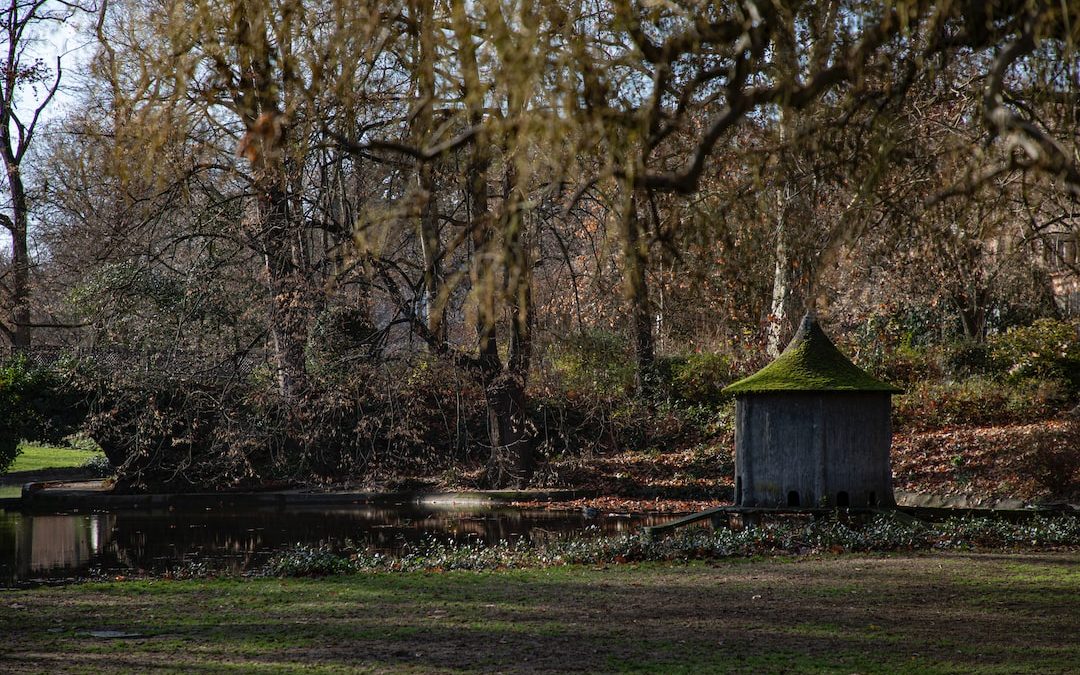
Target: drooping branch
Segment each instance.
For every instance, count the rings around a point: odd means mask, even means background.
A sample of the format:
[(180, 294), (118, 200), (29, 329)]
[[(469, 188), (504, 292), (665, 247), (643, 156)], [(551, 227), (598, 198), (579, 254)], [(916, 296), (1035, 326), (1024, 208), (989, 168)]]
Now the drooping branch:
[(996, 58), (989, 73), (982, 97), (983, 120), (990, 133), (990, 141), (999, 137), (1012, 137), (1014, 145), (1021, 147), (1027, 155), (1044, 169), (1064, 179), (1068, 191), (1075, 197), (1080, 197), (1080, 170), (1067, 150), (1035, 124), (1021, 116), (1005, 104), (1004, 80), (1007, 73), (1017, 62), (1029, 55), (1036, 49), (1035, 31), (1038, 25), (1038, 17), (1032, 16), (1026, 21), (1019, 37), (1004, 48)]
[(341, 149), (351, 154), (362, 156), (367, 156), (373, 151), (389, 151), (398, 153), (420, 161), (430, 161), (439, 158), (472, 142), (481, 132), (481, 127), (473, 126), (456, 136), (436, 145), (423, 148), (400, 142), (381, 139), (376, 139), (363, 143), (352, 140), (336, 132), (328, 131), (330, 135), (338, 144)]
[(923, 4), (902, 11), (895, 9), (887, 11), (880, 21), (865, 32), (861, 40), (827, 67), (817, 72), (804, 84), (800, 84), (794, 73), (771, 85), (758, 85), (748, 89), (752, 75), (760, 74), (751, 65), (762, 56), (768, 26), (762, 22), (739, 38), (726, 85), (726, 107), (708, 126), (695, 145), (690, 158), (681, 169), (673, 172), (659, 172), (647, 171), (635, 178), (636, 186), (689, 195), (697, 190), (708, 158), (723, 135), (753, 110), (765, 104), (781, 102), (795, 110), (803, 109), (840, 84), (857, 80), (885, 42), (895, 35), (924, 10)]

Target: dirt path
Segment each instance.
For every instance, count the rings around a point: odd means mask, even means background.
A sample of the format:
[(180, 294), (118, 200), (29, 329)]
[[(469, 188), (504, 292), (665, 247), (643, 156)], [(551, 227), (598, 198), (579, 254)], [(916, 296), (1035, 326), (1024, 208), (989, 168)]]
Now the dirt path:
[[(311, 669), (329, 672), (792, 672), (1076, 672), (1080, 664), (1080, 553), (886, 556), (829, 556), (817, 558), (720, 561), (712, 564), (575, 567), (488, 573), (383, 574), (313, 580), (138, 581), (5, 592), (0, 598), (0, 672), (29, 672), (98, 669)], [(103, 629), (137, 633), (139, 637), (112, 639), (91, 637), (86, 631)]]

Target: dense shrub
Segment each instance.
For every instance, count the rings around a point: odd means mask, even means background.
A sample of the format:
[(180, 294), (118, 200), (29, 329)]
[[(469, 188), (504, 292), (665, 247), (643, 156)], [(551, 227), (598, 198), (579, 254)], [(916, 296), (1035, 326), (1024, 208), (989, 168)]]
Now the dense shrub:
[(475, 459), (470, 453), (485, 449), (486, 419), (482, 389), (469, 374), (433, 358), (409, 363), (350, 363), (348, 368), (331, 368), (311, 379), (309, 388), (288, 406), (280, 399), (274, 386), (255, 377), (195, 380), (170, 377), (101, 377), (85, 431), (99, 443), (117, 472), (117, 486), (125, 490), (182, 491), (197, 489), (251, 488), (294, 480), (367, 478), (434, 474)]
[[(590, 377), (577, 388), (549, 387), (534, 387), (531, 393), (534, 406), (532, 414), (541, 450), (548, 458), (599, 454), (622, 450), (677, 449), (715, 438), (730, 431), (730, 400), (720, 392), (733, 378), (728, 357), (711, 353), (658, 358), (649, 377), (653, 378), (653, 395), (647, 400), (630, 395), (633, 371), (622, 348), (607, 351), (608, 356), (614, 359), (614, 368), (589, 367)], [(616, 386), (602, 386), (605, 382)]]
[(560, 457), (593, 456), (622, 450), (675, 449), (692, 445), (724, 431), (724, 409), (709, 405), (691, 405), (664, 402), (649, 403), (631, 399), (616, 402), (590, 401), (579, 398), (572, 401), (556, 398), (538, 398), (531, 412), (541, 453), (548, 458)]
[(687, 355), (663, 357), (657, 361), (657, 374), (663, 389), (674, 400), (688, 403), (716, 405), (724, 400), (721, 390), (733, 380), (730, 360), (722, 354), (710, 353), (700, 353)]
[(633, 388), (635, 368), (625, 339), (618, 334), (600, 330), (588, 330), (554, 344), (550, 349), (553, 367), (566, 394), (572, 398), (582, 397), (611, 399), (625, 396)]
[[(74, 378), (14, 364), (0, 373), (0, 404), (7, 412), (0, 420), (0, 437), (12, 449), (22, 437), (41, 439), (71, 430), (52, 408), (87, 409), (64, 401), (92, 385), (94, 404), (84, 430), (100, 443), (118, 474), (118, 486), (129, 489), (180, 490), (250, 487), (311, 478), (378, 480), (452, 475), (467, 482), (488, 455), (487, 410), (478, 375), (447, 360), (421, 355), (410, 360), (376, 361), (355, 315), (326, 316), (324, 328), (364, 337), (347, 350), (310, 352), (311, 387), (289, 406), (279, 399), (270, 372), (209, 374), (203, 379), (94, 372), (91, 366), (74, 368)], [(554, 345), (548, 353), (551, 365), (531, 380), (528, 399), (530, 420), (540, 458), (567, 459), (621, 450), (664, 451), (727, 441), (731, 434), (731, 409), (719, 391), (735, 377), (728, 357), (718, 354), (699, 354), (657, 359), (655, 397), (645, 401), (631, 395), (635, 368), (625, 341), (612, 333), (592, 331)], [(929, 430), (958, 425), (988, 425), (1036, 422), (1056, 414), (1075, 403), (1076, 387), (1065, 378), (1074, 372), (1077, 347), (1062, 322), (1041, 322), (996, 338), (989, 346), (959, 344), (943, 348), (901, 345), (881, 353), (877, 373), (908, 391), (894, 399), (897, 429)], [(1070, 459), (1056, 450), (1043, 462), (1061, 465)], [(15, 451), (0, 459), (6, 465)], [(1049, 472), (1039, 480), (1053, 482)]]
[(1037, 483), (1052, 498), (1074, 500), (1080, 497), (1080, 422), (1073, 421), (1064, 423), (1057, 427), (1046, 428), (1026, 449), (1023, 466), (1024, 472), (1032, 476)]
[(905, 430), (930, 430), (955, 425), (986, 425), (1034, 422), (1057, 414), (1071, 402), (1068, 385), (1056, 380), (1042, 380), (1032, 379), (1006, 383), (986, 378), (974, 377), (956, 382), (919, 382), (903, 395), (894, 397), (893, 416), (895, 427)]
[(30, 418), (32, 411), (27, 409), (25, 394), (29, 386), (26, 370), (17, 363), (8, 365), (0, 370), (0, 472), (5, 471), (14, 459), (18, 451), (18, 444), (27, 433), (27, 428), (35, 426)]
[(559, 392), (539, 391), (531, 400), (532, 409), (530, 413), (537, 431), (539, 452), (548, 457), (592, 455), (622, 447), (632, 447), (638, 445), (644, 437), (645, 420), (641, 417), (643, 410), (634, 400), (627, 398), (613, 401), (599, 398), (589, 398), (579, 395), (572, 398), (561, 396)]
[(940, 379), (942, 372), (938, 350), (934, 348), (935, 339), (940, 338), (940, 330), (933, 328), (931, 319), (935, 314), (911, 310), (905, 310), (886, 315), (871, 317), (851, 331), (832, 336), (840, 350), (859, 366), (876, 377), (901, 387), (907, 387), (919, 381)]
[(994, 357), (992, 348), (987, 343), (980, 343), (969, 340), (964, 340), (946, 345), (942, 351), (942, 373), (954, 379), (961, 379), (975, 376), (994, 377), (1000, 374), (1000, 366)]
[(359, 476), (432, 474), (480, 458), (487, 446), (486, 411), (483, 390), (475, 376), (437, 358), (422, 358), (410, 363), (352, 366), (348, 376), (313, 382), (312, 390), (294, 417), (295, 433), (302, 445), (306, 468), (324, 476)]
[(938, 344), (944, 339), (949, 340), (960, 337), (958, 319), (952, 311), (941, 305), (895, 307), (891, 312), (872, 314), (845, 336), (851, 347), (868, 364), (899, 348), (922, 349)]
[(1067, 323), (1043, 319), (1028, 327), (1012, 329), (1007, 333), (992, 337), (985, 344), (963, 339), (939, 346), (919, 347), (901, 346), (877, 351), (870, 363), (859, 363), (876, 376), (901, 386), (946, 380), (957, 381), (973, 378), (1019, 381), (1034, 379), (1046, 379), (1066, 383), (1076, 390), (1080, 375), (1080, 345), (1075, 336), (1077, 330)]
[[(1080, 388), (1080, 346), (1074, 324), (1043, 318), (1027, 327), (1013, 328), (1004, 334), (993, 336), (985, 345), (964, 340), (940, 347), (917, 350), (899, 349), (884, 362), (885, 377), (906, 387), (908, 394), (894, 398), (894, 418), (899, 428), (930, 430), (955, 425), (983, 425), (1029, 423), (1052, 417), (1075, 404)], [(941, 365), (937, 371), (930, 365), (936, 361)]]
[(894, 351), (884, 354), (874, 374), (886, 381), (902, 387), (909, 387), (918, 382), (940, 379), (942, 373), (937, 353), (933, 349), (925, 348), (901, 347)]
[(366, 312), (354, 307), (333, 306), (323, 311), (316, 319), (312, 326), (307, 352), (309, 362), (315, 371), (320, 371), (340, 365), (342, 361), (356, 361), (369, 360), (378, 356), (381, 350), (385, 332), (376, 330), (371, 324)]
[(548, 457), (592, 455), (623, 447), (638, 447), (648, 436), (647, 428), (653, 420), (647, 418), (645, 406), (633, 396), (635, 365), (625, 338), (618, 334), (601, 330), (588, 330), (555, 343), (548, 348), (550, 368), (534, 379), (530, 391), (530, 412), (536, 432), (539, 452)]
[(29, 439), (56, 443), (74, 430), (82, 418), (84, 394), (71, 380), (55, 371), (33, 366), (25, 358), (17, 357), (0, 366), (0, 472), (7, 469), (17, 454), (20, 441)]
[[(115, 471), (111, 463), (106, 456), (100, 454), (96, 454), (91, 457), (83, 464), (82, 468), (92, 475), (103, 478), (113, 476)], [(98, 447), (95, 443), (95, 447)]]
[(1040, 319), (1029, 326), (1009, 329), (1006, 333), (994, 337), (991, 342), (992, 356), (1013, 380), (1037, 378), (1060, 380), (1068, 383), (1074, 390), (1080, 388), (1080, 328), (1074, 323), (1048, 319)]
[[(309, 388), (291, 407), (282, 404), (272, 381), (260, 376), (197, 380), (159, 377), (97, 376), (98, 392), (85, 431), (98, 441), (117, 470), (117, 486), (129, 490), (176, 491), (254, 487), (315, 478), (375, 481), (450, 475), (459, 483), (486, 460), (489, 450), (484, 392), (475, 374), (432, 356), (409, 361), (376, 363), (350, 360), (347, 367), (324, 368), (312, 375)], [(679, 447), (730, 431), (729, 417), (714, 405), (665, 402), (650, 404), (625, 395), (605, 396), (614, 389), (590, 386), (590, 394), (534, 386), (530, 391), (530, 420), (540, 458), (591, 455), (611, 450)], [(594, 375), (606, 369), (589, 366)], [(706, 383), (693, 383), (707, 393)]]
[[(156, 490), (171, 491), (238, 484), (255, 474), (259, 458), (253, 456), (253, 449), (265, 450), (276, 421), (244, 404), (244, 393), (239, 387), (161, 377), (138, 379), (100, 378), (92, 409), (85, 425), (85, 432), (96, 440), (117, 472), (117, 487), (121, 490)], [(244, 425), (252, 432), (246, 435), (234, 433), (237, 425)]]

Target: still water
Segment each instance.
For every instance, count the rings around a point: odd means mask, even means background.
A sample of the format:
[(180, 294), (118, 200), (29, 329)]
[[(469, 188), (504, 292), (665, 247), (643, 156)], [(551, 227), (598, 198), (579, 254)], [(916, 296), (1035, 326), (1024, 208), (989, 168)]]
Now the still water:
[(297, 544), (340, 546), (349, 540), (357, 547), (388, 553), (400, 553), (428, 538), (459, 542), (493, 542), (504, 540), (548, 538), (585, 532), (621, 533), (672, 519), (670, 515), (600, 515), (590, 518), (581, 512), (509, 509), (455, 508), (406, 504), (384, 506), (358, 506), (216, 507), (185, 510), (140, 509), (29, 515), (0, 509), (0, 587), (29, 581), (176, 570), (195, 563), (236, 572), (257, 569), (274, 553)]

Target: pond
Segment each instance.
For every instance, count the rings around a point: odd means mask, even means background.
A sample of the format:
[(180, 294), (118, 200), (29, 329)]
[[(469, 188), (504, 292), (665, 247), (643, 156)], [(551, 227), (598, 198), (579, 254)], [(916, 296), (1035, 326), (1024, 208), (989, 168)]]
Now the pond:
[(671, 520), (672, 515), (636, 515), (600, 514), (590, 518), (580, 511), (562, 511), (425, 505), (406, 502), (386, 505), (284, 506), (245, 506), (108, 510), (31, 515), (0, 508), (0, 587), (30, 582), (177, 570), (195, 563), (236, 572), (256, 569), (275, 553), (297, 544), (341, 546), (350, 541), (354, 546), (385, 553), (400, 553), (430, 537), (441, 541), (494, 543), (501, 540), (532, 539), (588, 533), (616, 534)]

